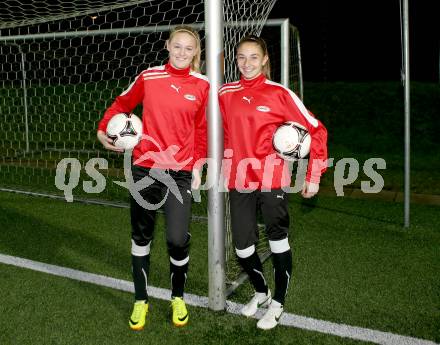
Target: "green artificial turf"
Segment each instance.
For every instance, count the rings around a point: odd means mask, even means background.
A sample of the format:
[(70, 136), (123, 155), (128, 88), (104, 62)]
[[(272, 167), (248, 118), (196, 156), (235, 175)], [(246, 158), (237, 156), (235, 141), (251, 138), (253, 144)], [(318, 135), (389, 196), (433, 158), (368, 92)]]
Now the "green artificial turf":
[[(290, 244), (293, 250), (293, 274), (285, 305), (287, 312), (334, 322), (380, 330), (439, 342), (440, 304), (440, 233), (438, 229), (440, 214), (436, 206), (413, 205), (411, 228), (402, 228), (402, 204), (396, 203), (321, 196), (307, 201), (294, 194), (290, 199), (291, 221)], [(0, 193), (0, 253), (67, 267), (130, 281), (130, 236), (129, 213), (127, 209), (72, 203), (57, 200), (24, 196), (11, 193)], [(28, 312), (36, 327), (49, 330), (51, 325), (42, 324), (54, 314), (63, 317), (63, 309), (57, 306), (53, 309), (44, 297), (39, 281), (49, 279), (59, 297), (58, 304), (67, 303), (78, 315), (85, 314), (85, 321), (76, 320), (68, 333), (78, 326), (86, 330), (73, 336), (72, 344), (81, 336), (99, 339), (96, 343), (106, 343), (105, 333), (101, 328), (95, 329), (93, 320), (104, 314), (105, 322), (117, 324), (115, 331), (122, 337), (136, 337), (126, 330), (126, 320), (133, 297), (128, 293), (115, 292), (108, 289), (48, 276), (43, 274), (8, 268), (1, 267), (1, 291), (8, 291), (1, 308), (13, 309), (29, 295), (31, 303), (23, 303), (26, 311), (34, 310), (35, 294), (42, 296), (38, 303), (47, 306), (37, 313)], [(254, 322), (239, 317), (224, 315), (220, 317), (229, 324), (217, 326), (217, 314), (197, 309), (195, 318), (200, 317), (200, 332), (214, 341), (230, 343), (235, 336), (246, 344), (256, 331)], [(204, 296), (208, 295), (207, 225), (203, 222), (193, 222), (190, 266), (186, 291)], [(169, 261), (166, 251), (162, 217), (159, 217), (154, 243), (149, 281), (152, 286), (169, 288)], [(280, 326), (275, 334), (286, 334), (285, 342), (293, 336), (297, 344), (346, 344), (345, 340)], [(170, 330), (166, 302), (155, 301), (161, 310), (151, 321), (164, 329), (157, 330), (159, 338), (167, 339), (178, 330)], [(252, 293), (249, 283), (244, 283), (230, 298), (244, 304)], [(102, 307), (103, 298), (88, 299), (90, 289), (93, 295), (113, 296), (118, 295), (117, 302), (109, 302), (110, 311)], [(264, 267), (270, 286), (273, 287), (271, 260)], [(9, 313), (1, 313), (1, 324), (9, 324)], [(261, 339), (263, 344), (268, 343), (272, 337), (264, 335)], [(57, 320), (68, 329), (73, 323)], [(20, 333), (9, 331), (4, 334), (13, 334), (20, 339)], [(192, 330), (182, 330), (183, 334), (191, 334)], [(215, 319), (213, 326), (204, 323)], [(122, 340), (115, 335), (115, 344)], [(70, 292), (81, 297), (69, 297)], [(90, 315), (83, 308), (91, 308)], [(189, 335), (184, 341), (191, 343)], [(22, 278), (30, 274), (30, 279)]]

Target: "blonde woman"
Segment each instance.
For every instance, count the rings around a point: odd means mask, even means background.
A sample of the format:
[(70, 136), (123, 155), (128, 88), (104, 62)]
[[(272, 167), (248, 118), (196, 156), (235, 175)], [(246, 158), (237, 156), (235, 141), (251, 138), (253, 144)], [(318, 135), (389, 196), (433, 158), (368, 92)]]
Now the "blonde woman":
[(129, 321), (130, 329), (140, 330), (144, 328), (148, 307), (147, 285), (150, 262), (150, 248), (154, 231), (156, 211), (144, 205), (157, 205), (166, 198), (163, 205), (166, 219), (166, 238), (170, 263), (172, 321), (175, 326), (183, 326), (187, 324), (189, 317), (183, 297), (189, 262), (189, 245), (190, 239), (189, 226), (191, 211), (191, 188), (198, 188), (200, 184), (200, 167), (194, 164), (206, 156), (206, 109), (209, 86), (207, 78), (199, 73), (201, 45), (198, 33), (189, 26), (178, 26), (171, 33), (165, 45), (170, 55), (166, 65), (151, 67), (141, 72), (134, 81), (108, 108), (98, 126), (98, 139), (107, 150), (120, 151), (105, 134), (108, 121), (117, 113), (130, 113), (137, 105), (142, 104), (143, 138), (133, 151), (132, 177), (135, 183), (146, 176), (165, 176), (177, 186), (180, 197), (170, 192), (170, 186), (158, 179), (140, 191), (142, 202), (138, 202), (131, 196), (130, 212), (131, 216), (132, 266), (135, 294), (134, 308)]

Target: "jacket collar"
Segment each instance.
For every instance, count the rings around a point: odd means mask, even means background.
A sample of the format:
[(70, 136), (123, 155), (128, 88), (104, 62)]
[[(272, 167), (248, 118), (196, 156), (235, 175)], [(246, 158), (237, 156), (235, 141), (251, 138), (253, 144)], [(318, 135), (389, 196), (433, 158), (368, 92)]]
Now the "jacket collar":
[(260, 75), (252, 79), (245, 79), (241, 74), (240, 83), (244, 88), (250, 88), (258, 86), (264, 83), (267, 79), (263, 73), (260, 74)]
[(190, 70), (190, 66), (184, 69), (178, 69), (172, 66), (170, 62), (167, 62), (166, 66), (165, 64), (165, 69), (167, 72), (168, 73), (175, 76), (179, 76), (184, 77), (189, 76)]

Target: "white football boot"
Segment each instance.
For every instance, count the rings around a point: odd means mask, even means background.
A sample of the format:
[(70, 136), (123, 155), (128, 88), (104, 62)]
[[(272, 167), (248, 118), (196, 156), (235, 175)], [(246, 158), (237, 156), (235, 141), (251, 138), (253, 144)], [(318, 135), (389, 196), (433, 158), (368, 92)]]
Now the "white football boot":
[(259, 307), (265, 307), (270, 305), (271, 301), (271, 294), (269, 289), (266, 295), (266, 293), (262, 293), (256, 292), (255, 293), (253, 297), (241, 310), (241, 314), (248, 317), (253, 316), (257, 311)]
[(283, 312), (283, 306), (278, 302), (274, 300), (273, 299), (271, 303), (269, 306), (267, 311), (263, 317), (257, 322), (257, 328), (265, 330), (269, 330), (277, 326)]

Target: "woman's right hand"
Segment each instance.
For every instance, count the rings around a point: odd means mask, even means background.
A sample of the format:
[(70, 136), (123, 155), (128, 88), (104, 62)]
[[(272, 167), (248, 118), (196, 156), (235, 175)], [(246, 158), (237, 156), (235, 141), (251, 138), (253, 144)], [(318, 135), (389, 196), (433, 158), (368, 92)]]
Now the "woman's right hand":
[(117, 147), (113, 145), (113, 140), (107, 136), (105, 132), (101, 130), (98, 130), (97, 133), (97, 138), (106, 149), (109, 150), (117, 152), (124, 152), (124, 149), (120, 148)]

